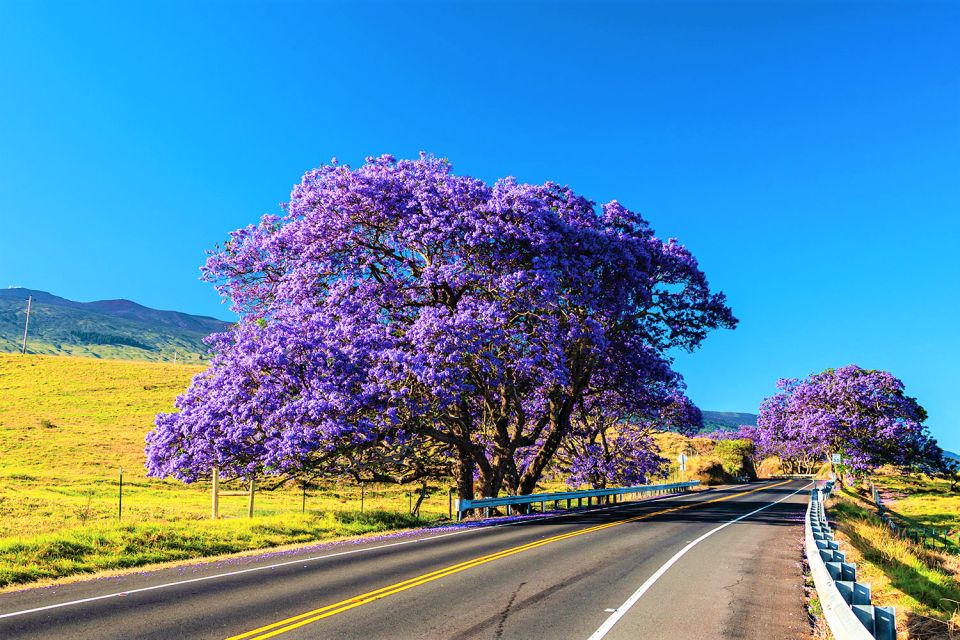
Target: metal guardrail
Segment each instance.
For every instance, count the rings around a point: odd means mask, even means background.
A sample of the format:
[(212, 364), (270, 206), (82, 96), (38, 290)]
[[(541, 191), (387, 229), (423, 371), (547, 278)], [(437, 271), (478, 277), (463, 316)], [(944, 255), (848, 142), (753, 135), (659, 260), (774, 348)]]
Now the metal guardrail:
[(560, 502), (565, 502), (568, 509), (572, 507), (572, 502), (576, 499), (578, 508), (583, 507), (586, 499), (586, 506), (591, 507), (595, 498), (600, 505), (602, 499), (613, 497), (613, 502), (618, 502), (620, 497), (633, 494), (661, 494), (685, 492), (691, 487), (699, 485), (699, 480), (675, 483), (565, 492), (538, 493), (523, 495), (473, 499), (457, 499), (455, 503), (456, 519), (461, 520), (464, 512), (473, 509), (483, 509), (485, 517), (489, 517), (491, 508), (507, 507), (507, 513), (511, 514), (515, 505), (540, 504), (543, 512), (547, 503), (554, 502), (554, 509), (560, 509)]
[(829, 496), (833, 486), (829, 481), (823, 489), (813, 488), (807, 510), (805, 526), (806, 554), (814, 582), (825, 618), (836, 640), (896, 640), (896, 618), (894, 608), (871, 605), (871, 590), (869, 585), (858, 582), (856, 564), (847, 562), (830, 528), (822, 502)]

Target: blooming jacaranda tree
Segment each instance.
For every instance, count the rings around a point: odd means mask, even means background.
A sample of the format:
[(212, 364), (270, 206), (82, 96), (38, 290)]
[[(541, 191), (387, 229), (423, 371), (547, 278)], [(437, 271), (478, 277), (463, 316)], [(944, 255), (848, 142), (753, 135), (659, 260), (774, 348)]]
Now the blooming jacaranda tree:
[(839, 453), (845, 461), (844, 466), (855, 474), (862, 474), (885, 464), (907, 467), (935, 464), (939, 458), (939, 448), (924, 425), (927, 414), (915, 399), (905, 394), (903, 383), (889, 372), (863, 369), (855, 364), (812, 374), (804, 379), (781, 379), (777, 385), (780, 392), (761, 403), (758, 420), (758, 449), (767, 454), (777, 455), (788, 461), (799, 461), (805, 469), (828, 461), (832, 453)]
[[(695, 350), (710, 330), (737, 324), (722, 293), (712, 293), (693, 255), (675, 240), (660, 241), (643, 218), (614, 201), (600, 206), (553, 182), (532, 186), (507, 178), (492, 185), (453, 173), (448, 162), (424, 155), (416, 160), (372, 158), (355, 170), (335, 162), (307, 173), (294, 188), (283, 216), (266, 216), (257, 224), (238, 230), (210, 255), (202, 271), (241, 317), (234, 329), (210, 338), (211, 365), (176, 402), (177, 412), (159, 415), (147, 445), (149, 473), (193, 482), (216, 468), (228, 476), (334, 474), (402, 482), (454, 473), (461, 497), (474, 497), (474, 482), (483, 494), (532, 491), (562, 446), (573, 437), (577, 407), (606, 398), (620, 415), (654, 415), (684, 388), (667, 355), (672, 349)], [(641, 438), (623, 450), (649, 447)]]
[(756, 443), (759, 438), (758, 430), (756, 426), (750, 425), (739, 425), (736, 430), (724, 429), (717, 429), (711, 432), (701, 433), (698, 437), (710, 439), (715, 441), (736, 440), (747, 440)]

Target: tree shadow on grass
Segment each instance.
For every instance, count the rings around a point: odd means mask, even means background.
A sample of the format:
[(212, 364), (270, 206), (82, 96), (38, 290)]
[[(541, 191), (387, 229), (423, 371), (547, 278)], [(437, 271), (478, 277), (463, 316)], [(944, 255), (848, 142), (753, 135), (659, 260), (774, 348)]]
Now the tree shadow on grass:
[[(920, 549), (909, 549), (923, 566), (919, 568), (892, 557), (879, 548), (871, 541), (841, 521), (839, 528), (846, 536), (853, 548), (885, 574), (893, 587), (926, 606), (936, 615), (936, 619), (911, 611), (900, 611), (911, 638), (950, 638), (947, 620), (956, 613), (960, 599), (960, 582), (942, 570), (942, 565), (932, 554)], [(883, 527), (881, 521), (861, 507), (845, 508), (842, 504), (837, 506), (839, 511), (846, 511), (849, 516), (865, 520), (876, 527)]]

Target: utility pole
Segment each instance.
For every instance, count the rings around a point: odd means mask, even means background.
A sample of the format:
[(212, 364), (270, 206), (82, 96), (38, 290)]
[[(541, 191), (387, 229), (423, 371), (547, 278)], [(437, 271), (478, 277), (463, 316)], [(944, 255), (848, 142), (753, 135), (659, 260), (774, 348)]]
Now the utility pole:
[(32, 299), (32, 294), (28, 298), (28, 302), (26, 314), (26, 318), (24, 332), (23, 337), (21, 354), (24, 355), (26, 352), (26, 346), (28, 330), (30, 313), (31, 313)]

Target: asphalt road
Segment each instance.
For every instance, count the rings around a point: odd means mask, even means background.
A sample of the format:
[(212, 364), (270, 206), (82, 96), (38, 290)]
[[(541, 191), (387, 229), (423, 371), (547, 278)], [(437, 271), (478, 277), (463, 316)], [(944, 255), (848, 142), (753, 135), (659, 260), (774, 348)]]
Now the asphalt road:
[(800, 547), (807, 481), (756, 483), (517, 522), (509, 525), (417, 533), (391, 538), (225, 560), (0, 595), (0, 639), (17, 638), (218, 638), (360, 638), (432, 638), (655, 639), (659, 638), (792, 640), (811, 637), (803, 603)]

